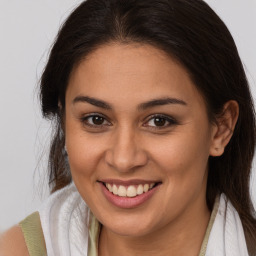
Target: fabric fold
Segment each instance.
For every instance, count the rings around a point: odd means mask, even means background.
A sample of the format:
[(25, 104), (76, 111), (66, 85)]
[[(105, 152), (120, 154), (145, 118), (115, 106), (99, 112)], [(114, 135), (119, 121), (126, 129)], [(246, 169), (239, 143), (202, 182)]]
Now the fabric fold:
[[(90, 211), (73, 183), (68, 186), (54, 193), (48, 198), (39, 211), (48, 256), (83, 256), (88, 255), (88, 248), (90, 236), (89, 233), (89, 225)], [(218, 205), (214, 204), (217, 211), (211, 214), (216, 214), (215, 218), (211, 218), (214, 222), (210, 231), (210, 234), (206, 234), (209, 240), (205, 239), (202, 247), (206, 247), (205, 254), (207, 256), (249, 256), (246, 244), (245, 237), (241, 221), (237, 212), (225, 195), (223, 193), (218, 201)], [(91, 241), (91, 245), (97, 245), (98, 241)], [(95, 246), (93, 255), (97, 255), (97, 249)], [(95, 234), (93, 239), (98, 239)]]
[(39, 211), (43, 231), (47, 250), (47, 256), (56, 256), (58, 255), (65, 256), (75, 255), (73, 256), (87, 255), (88, 239), (88, 229), (87, 224), (89, 215), (88, 208), (78, 192), (74, 184), (73, 183), (68, 186), (56, 192), (44, 203)]
[(206, 252), (206, 256), (249, 256), (248, 252), (244, 233), (241, 221), (239, 216), (237, 212), (231, 203), (224, 194), (221, 194), (220, 201), (218, 211), (210, 234)]

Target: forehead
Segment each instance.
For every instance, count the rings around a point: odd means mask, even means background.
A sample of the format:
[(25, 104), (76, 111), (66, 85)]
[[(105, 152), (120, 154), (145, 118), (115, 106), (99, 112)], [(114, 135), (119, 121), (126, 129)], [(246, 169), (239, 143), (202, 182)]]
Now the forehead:
[(106, 101), (117, 100), (121, 103), (129, 100), (133, 102), (137, 101), (139, 102), (154, 97), (154, 98), (168, 96), (179, 98), (184, 101), (197, 100), (202, 100), (200, 95), (185, 69), (179, 64), (164, 52), (150, 45), (132, 44), (125, 45), (116, 43), (104, 45), (91, 53), (73, 70), (67, 90), (66, 98), (71, 98), (80, 95), (94, 96)]

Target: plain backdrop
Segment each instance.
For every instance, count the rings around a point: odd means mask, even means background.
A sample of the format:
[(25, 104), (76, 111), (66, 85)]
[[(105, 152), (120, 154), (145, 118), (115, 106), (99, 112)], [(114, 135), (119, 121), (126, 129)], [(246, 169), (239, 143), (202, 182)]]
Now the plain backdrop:
[[(74, 7), (82, 1), (74, 0), (0, 0), (0, 164), (0, 232), (16, 223), (38, 208), (41, 203), (48, 195), (46, 171), (47, 167), (46, 158), (48, 152), (49, 140), (51, 133), (50, 124), (41, 117), (38, 95), (38, 84), (40, 76), (47, 59), (51, 46), (59, 27)], [(256, 96), (256, 0), (206, 0), (210, 5), (224, 21), (230, 30), (235, 40), (249, 79), (254, 99)], [(251, 185), (251, 192), (256, 205), (256, 178), (252, 178)], [(255, 167), (253, 172), (255, 177)]]

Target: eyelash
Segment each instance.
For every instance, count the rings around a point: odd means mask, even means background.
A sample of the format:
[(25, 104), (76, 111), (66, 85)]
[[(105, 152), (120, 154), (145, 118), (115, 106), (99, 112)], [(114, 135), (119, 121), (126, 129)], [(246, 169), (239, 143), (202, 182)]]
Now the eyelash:
[[(161, 114), (154, 114), (156, 115), (149, 116), (147, 119), (146, 124), (143, 124), (143, 126), (149, 127), (151, 129), (158, 130), (167, 128), (171, 126), (176, 125), (178, 124), (177, 120), (174, 119), (174, 118)], [(154, 122), (157, 118), (162, 119), (164, 119), (165, 123), (165, 125), (161, 126), (153, 126), (147, 125), (148, 122), (152, 120)], [(166, 122), (168, 123), (166, 126)]]
[[(143, 124), (144, 127), (149, 127), (150, 129), (157, 130), (164, 129), (174, 125), (176, 125), (179, 123), (174, 118), (161, 114), (156, 114), (148, 117), (146, 123)], [(98, 113), (92, 113), (88, 115), (80, 118), (80, 119), (83, 125), (96, 129), (102, 129), (102, 128), (107, 126), (111, 126), (111, 123), (102, 115)], [(157, 118), (162, 119), (164, 119), (165, 123), (163, 126), (153, 126), (147, 125), (152, 119), (153, 123), (155, 118), (155, 121)], [(96, 118), (96, 117), (104, 119), (103, 123), (104, 122), (106, 122), (109, 124), (102, 124), (96, 125), (98, 124), (92, 124), (87, 121), (91, 118)], [(166, 126), (166, 122), (168, 123)]]
[(81, 117), (80, 119), (83, 125), (97, 129), (101, 128), (105, 126), (106, 126), (106, 124), (96, 125), (97, 124), (92, 124), (88, 123), (88, 119), (91, 118), (97, 117), (102, 118), (104, 119), (104, 123), (106, 121), (110, 124), (107, 124), (107, 126), (111, 126), (110, 122), (102, 115), (98, 113), (92, 113), (86, 116)]

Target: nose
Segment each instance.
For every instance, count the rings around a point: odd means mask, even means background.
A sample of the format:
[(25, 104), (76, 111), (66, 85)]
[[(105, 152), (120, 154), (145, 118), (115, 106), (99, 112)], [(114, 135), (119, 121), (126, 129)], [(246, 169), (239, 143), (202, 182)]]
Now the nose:
[(143, 148), (139, 135), (136, 135), (131, 129), (126, 128), (118, 130), (120, 131), (115, 133), (111, 139), (111, 142), (105, 155), (105, 159), (108, 165), (115, 169), (116, 171), (124, 173), (146, 165), (148, 159), (146, 151)]

